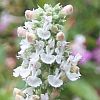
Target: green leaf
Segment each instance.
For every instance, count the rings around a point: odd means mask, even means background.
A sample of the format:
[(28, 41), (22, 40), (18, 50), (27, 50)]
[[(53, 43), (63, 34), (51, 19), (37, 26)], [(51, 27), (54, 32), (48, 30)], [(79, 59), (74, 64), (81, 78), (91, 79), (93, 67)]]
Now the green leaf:
[(1, 66), (4, 65), (5, 57), (5, 50), (3, 46), (1, 44), (0, 49), (0, 64)]
[(89, 84), (85, 81), (81, 80), (79, 80), (74, 82), (70, 82), (67, 84), (67, 88), (73, 93), (78, 96), (82, 98), (82, 100), (99, 100), (99, 96), (97, 94), (95, 89)]

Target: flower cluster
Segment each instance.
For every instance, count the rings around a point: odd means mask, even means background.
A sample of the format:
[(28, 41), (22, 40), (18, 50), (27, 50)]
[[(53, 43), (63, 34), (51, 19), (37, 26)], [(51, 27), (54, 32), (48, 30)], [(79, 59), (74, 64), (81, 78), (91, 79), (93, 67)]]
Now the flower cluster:
[[(15, 99), (17, 100), (40, 100), (38, 99), (44, 100), (48, 100), (50, 94), (45, 93), (43, 94), (42, 95), (42, 91), (48, 92), (50, 90), (47, 88), (52, 87), (57, 88), (62, 86), (68, 80), (74, 81), (78, 79), (81, 75), (79, 71), (79, 67), (77, 66), (78, 62), (81, 58), (81, 56), (80, 54), (76, 54), (76, 56), (71, 55), (70, 46), (69, 42), (66, 41), (65, 38), (63, 26), (65, 21), (66, 21), (66, 16), (71, 14), (73, 12), (73, 8), (72, 5), (68, 5), (64, 7), (63, 7), (58, 4), (54, 7), (50, 6), (52, 5), (45, 4), (44, 7), (45, 8), (38, 7), (38, 9), (28, 10), (25, 11), (25, 16), (28, 21), (26, 22), (25, 22), (24, 26), (19, 26), (17, 32), (19, 37), (21, 38), (20, 47), (21, 50), (18, 52), (18, 56), (17, 57), (22, 59), (23, 61), (21, 65), (15, 69), (14, 68), (13, 76), (17, 77), (19, 76), (25, 81), (27, 85), (27, 89), (23, 91), (16, 89), (14, 91), (15, 97), (19, 99)], [(29, 91), (30, 88), (32, 92), (31, 93), (27, 91)]]

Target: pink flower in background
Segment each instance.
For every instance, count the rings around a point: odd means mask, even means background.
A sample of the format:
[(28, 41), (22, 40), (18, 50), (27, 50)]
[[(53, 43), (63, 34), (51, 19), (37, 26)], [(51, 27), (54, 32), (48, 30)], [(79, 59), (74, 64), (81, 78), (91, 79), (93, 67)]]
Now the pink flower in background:
[(1, 14), (0, 19), (0, 32), (4, 31), (9, 25), (10, 24), (14, 22), (14, 23), (19, 21), (19, 18), (10, 14), (7, 12), (3, 11)]
[(7, 57), (5, 61), (5, 64), (8, 68), (13, 69), (16, 65), (16, 59), (12, 57)]
[(80, 60), (80, 64), (84, 64), (91, 59), (92, 55), (91, 52), (90, 52), (87, 50), (85, 45), (83, 44), (86, 42), (86, 38), (82, 35), (76, 35), (74, 40), (72, 44), (72, 51), (73, 55), (77, 54), (78, 53), (82, 55), (82, 59)]
[(99, 37), (96, 42), (97, 46), (99, 46), (100, 48), (100, 37)]
[(0, 23), (0, 32), (2, 32), (6, 29), (6, 25), (2, 23)]
[(100, 37), (99, 37), (96, 42), (97, 46), (93, 51), (92, 54), (93, 54), (93, 58), (99, 65), (100, 63)]

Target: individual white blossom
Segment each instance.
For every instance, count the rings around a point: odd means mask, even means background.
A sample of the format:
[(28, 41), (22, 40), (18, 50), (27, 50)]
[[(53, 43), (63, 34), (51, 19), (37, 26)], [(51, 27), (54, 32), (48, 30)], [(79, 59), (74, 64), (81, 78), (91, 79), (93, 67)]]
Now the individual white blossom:
[(74, 81), (75, 81), (80, 78), (81, 75), (79, 71), (79, 67), (77, 70), (77, 72), (71, 72), (71, 70), (68, 70), (66, 73), (67, 76), (69, 80)]
[(33, 95), (33, 87), (30, 87), (26, 88), (24, 91), (23, 89), (23, 93), (24, 93), (29, 96)]
[(13, 76), (17, 77), (20, 76), (23, 78), (25, 78), (29, 76), (31, 71), (29, 68), (23, 68), (20, 66), (21, 67), (16, 67), (18, 68), (14, 69)]
[(81, 75), (79, 71), (79, 67), (75, 66), (79, 63), (78, 62), (81, 58), (82, 57), (78, 54), (75, 56), (68, 56), (70, 57), (66, 60), (68, 61), (63, 61), (60, 67), (62, 69), (66, 72), (65, 73), (69, 80), (74, 81), (78, 79), (78, 77), (79, 79)]
[(40, 75), (41, 71), (41, 70), (38, 69), (37, 71), (34, 67), (34, 70), (32, 71), (32, 75), (30, 76), (26, 79), (26, 83), (30, 86), (35, 87), (40, 86), (42, 83), (41, 79), (36, 76)]
[(38, 61), (39, 59), (39, 54), (37, 53), (33, 53), (30, 57), (30, 63), (32, 63), (33, 61), (33, 63)]
[(48, 64), (52, 64), (55, 60), (55, 56), (51, 53), (53, 53), (53, 50), (50, 50), (49, 46), (46, 46), (46, 53), (42, 53), (41, 55), (41, 59), (44, 63)]
[(63, 58), (62, 52), (61, 54), (56, 55), (56, 61), (59, 65), (60, 64)]
[(72, 65), (77, 65), (79, 61), (82, 57), (80, 54), (76, 54), (75, 56), (71, 56), (73, 55), (69, 56), (69, 60), (71, 64), (72, 62)]
[(49, 75), (48, 77), (48, 81), (50, 85), (56, 88), (61, 86), (62, 84), (63, 86), (63, 82), (60, 78), (60, 77), (62, 73), (59, 73), (59, 69), (56, 69), (55, 71), (55, 75)]
[(49, 39), (51, 35), (50, 31), (40, 28), (37, 29), (37, 34), (39, 38), (46, 40)]
[(26, 49), (28, 49), (30, 47), (30, 43), (25, 39), (23, 39), (22, 41), (21, 39), (20, 46), (21, 49), (18, 53), (20, 57), (21, 55), (21, 58), (24, 54)]
[(48, 64), (52, 64), (55, 60), (55, 56), (50, 54), (43, 53), (42, 55), (41, 53), (41, 59), (44, 63)]

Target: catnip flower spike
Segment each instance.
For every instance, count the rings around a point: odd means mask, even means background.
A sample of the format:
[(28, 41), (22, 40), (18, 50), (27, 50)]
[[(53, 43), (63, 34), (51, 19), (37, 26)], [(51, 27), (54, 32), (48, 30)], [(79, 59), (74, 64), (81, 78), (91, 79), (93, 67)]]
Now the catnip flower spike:
[[(18, 27), (17, 34), (18, 32), (18, 36), (21, 40), (20, 45), (20, 50), (17, 57), (21, 59), (22, 59), (22, 63), (19, 67), (15, 68), (13, 72), (13, 76), (18, 77), (20, 76), (25, 83), (27, 84), (27, 88), (23, 90), (24, 89), (20, 90), (15, 88), (14, 91), (15, 100), (49, 100), (53, 91), (50, 89), (60, 89), (69, 80), (74, 81), (80, 78), (81, 75), (79, 71), (79, 67), (77, 65), (80, 59), (81, 59), (81, 55), (79, 54), (75, 55), (75, 56), (71, 54), (70, 46), (69, 42), (65, 40), (64, 27), (64, 21), (65, 23), (67, 17), (66, 16), (71, 14), (73, 11), (73, 7), (72, 5), (68, 5), (64, 7), (60, 6), (60, 4), (58, 4), (53, 7), (50, 5), (46, 4), (45, 3), (44, 8), (39, 7), (36, 9), (30, 10), (26, 10), (25, 13), (26, 21), (23, 26)], [(63, 79), (64, 76), (67, 79)]]

